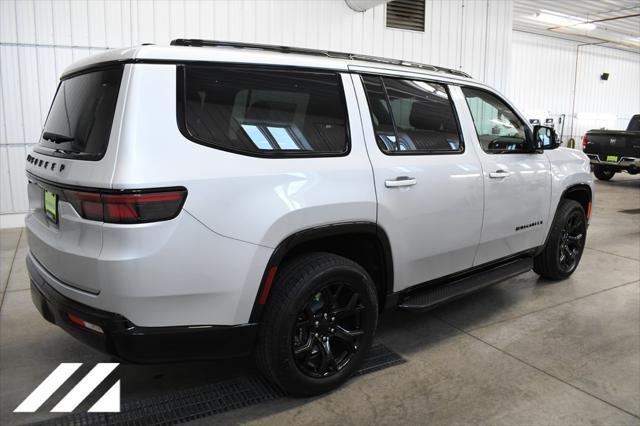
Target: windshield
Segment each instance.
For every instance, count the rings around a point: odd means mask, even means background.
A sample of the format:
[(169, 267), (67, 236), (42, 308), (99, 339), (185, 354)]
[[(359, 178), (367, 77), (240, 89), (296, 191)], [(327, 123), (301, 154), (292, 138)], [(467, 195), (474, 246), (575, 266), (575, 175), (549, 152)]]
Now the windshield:
[(79, 75), (62, 81), (59, 86), (44, 127), (40, 142), (36, 150), (43, 153), (57, 156), (81, 159), (96, 160), (101, 159), (107, 148), (123, 71), (123, 66), (99, 70)]

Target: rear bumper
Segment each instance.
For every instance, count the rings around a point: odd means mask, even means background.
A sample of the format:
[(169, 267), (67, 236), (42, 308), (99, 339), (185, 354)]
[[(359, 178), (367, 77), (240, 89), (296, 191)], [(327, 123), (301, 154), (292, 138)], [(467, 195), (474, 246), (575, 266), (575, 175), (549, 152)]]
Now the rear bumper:
[(640, 170), (640, 158), (628, 157), (622, 157), (616, 162), (612, 162), (602, 161), (597, 154), (586, 154), (589, 158), (590, 162), (592, 166), (596, 165), (606, 167), (610, 169), (617, 170)]
[[(245, 356), (251, 354), (257, 335), (257, 324), (247, 324), (227, 326), (198, 326), (144, 327), (137, 326), (121, 315), (101, 310), (73, 301), (54, 290), (35, 266), (32, 256), (27, 256), (27, 267), (31, 281), (31, 292), (33, 303), (46, 320), (57, 325), (79, 340), (97, 349), (127, 361), (139, 363), (146, 363), (223, 358)], [(79, 326), (69, 319), (69, 314), (100, 327), (103, 331), (102, 333)]]

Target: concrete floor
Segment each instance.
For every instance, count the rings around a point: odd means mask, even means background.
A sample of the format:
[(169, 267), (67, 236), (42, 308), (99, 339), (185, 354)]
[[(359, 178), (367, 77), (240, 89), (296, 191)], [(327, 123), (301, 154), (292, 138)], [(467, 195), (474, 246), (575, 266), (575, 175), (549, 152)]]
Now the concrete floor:
[[(344, 387), (324, 397), (299, 400), (286, 398), (203, 419), (198, 423), (325, 424), (463, 424), (512, 425), (529, 424), (575, 425), (579, 424), (640, 425), (640, 178), (618, 174), (610, 183), (598, 183), (587, 247), (577, 272), (568, 280), (554, 283), (543, 281), (531, 272), (428, 313), (416, 314), (393, 312), (382, 318), (377, 338), (409, 360), (404, 364), (353, 379)], [(100, 363), (111, 359), (81, 344), (41, 318), (30, 301), (24, 261), (27, 250), (22, 229), (1, 231), (0, 334), (0, 425), (21, 424), (57, 416), (46, 412), (54, 403), (48, 403), (36, 414), (15, 414), (11, 411), (61, 362)], [(229, 378), (251, 365), (247, 359), (206, 363), (119, 367), (124, 402)]]

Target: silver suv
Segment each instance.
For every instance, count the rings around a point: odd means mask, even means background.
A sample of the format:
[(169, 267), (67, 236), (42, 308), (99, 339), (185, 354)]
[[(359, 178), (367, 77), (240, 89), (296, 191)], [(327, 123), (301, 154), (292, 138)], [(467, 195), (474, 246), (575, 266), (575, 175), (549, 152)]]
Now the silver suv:
[(39, 143), (28, 155), (27, 170), (31, 213), (26, 219), (33, 301), (44, 317), (90, 345), (132, 362), (183, 360), (255, 354), (264, 374), (293, 395), (310, 395), (332, 390), (350, 377), (371, 345), (380, 312), (387, 309), (423, 310), (532, 269), (548, 279), (564, 279), (576, 269), (583, 251), (592, 197), (592, 181), (587, 157), (579, 151), (560, 148), (551, 128), (529, 126), (521, 114), (498, 93), (461, 72), (434, 66), (331, 52), (195, 40), (175, 40), (171, 46), (145, 46), (109, 51), (75, 63), (63, 73)]

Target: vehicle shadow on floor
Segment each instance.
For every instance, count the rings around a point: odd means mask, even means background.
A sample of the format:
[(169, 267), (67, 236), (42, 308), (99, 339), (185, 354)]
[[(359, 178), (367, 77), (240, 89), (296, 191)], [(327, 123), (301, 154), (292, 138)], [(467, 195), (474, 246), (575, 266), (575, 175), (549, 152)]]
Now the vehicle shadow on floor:
[[(176, 391), (245, 375), (259, 374), (252, 356), (239, 359), (226, 359), (211, 361), (199, 361), (180, 363), (171, 363), (151, 365), (123, 364), (120, 368), (123, 381), (123, 393), (126, 398), (133, 400), (163, 391)], [(410, 356), (413, 352), (426, 350), (431, 346), (460, 333), (460, 331), (448, 325), (433, 315), (433, 311), (415, 312), (388, 311), (381, 316), (375, 340), (382, 343), (392, 350), (404, 356)], [(500, 298), (501, 291), (493, 292), (489, 288), (482, 292), (491, 292), (489, 298), (493, 299)], [(463, 302), (463, 299), (450, 303), (454, 305)]]
[[(189, 389), (242, 376), (259, 374), (252, 357), (242, 359), (153, 365), (139, 365), (123, 364), (121, 369), (123, 404)], [(418, 313), (395, 311), (387, 311), (380, 319), (376, 340), (404, 357), (410, 362), (413, 354), (427, 350), (431, 347), (444, 343), (449, 339), (459, 336), (464, 332), (439, 319), (437, 315), (443, 308)], [(325, 397), (325, 395), (311, 398), (281, 398), (242, 409), (219, 414), (201, 419), (194, 423), (208, 424), (212, 421), (237, 423), (256, 419), (299, 407)], [(481, 324), (498, 306), (506, 306), (514, 300), (505, 289), (492, 287), (477, 293), (473, 296), (487, 301), (485, 311), (474, 309), (472, 315)], [(446, 310), (464, 310), (467, 302), (464, 298), (447, 304)], [(539, 280), (538, 285), (550, 285), (554, 282)], [(361, 380), (358, 376), (351, 381)]]
[(617, 175), (609, 181), (601, 181), (597, 180), (596, 182), (598, 186), (613, 187), (635, 188), (640, 189), (640, 175), (624, 176), (624, 179), (620, 179)]
[[(492, 287), (451, 303), (434, 311), (414, 313), (395, 311), (388, 311), (381, 315), (376, 340), (407, 359), (410, 366), (414, 354), (426, 351), (461, 335), (461, 331), (438, 318), (443, 309), (463, 312), (469, 321), (481, 323), (497, 310), (509, 308), (517, 299), (511, 294), (513, 285), (518, 286), (518, 282), (511, 282), (505, 287)], [(145, 365), (122, 363), (116, 372), (121, 382), (121, 395), (123, 405), (144, 400), (169, 397), (182, 390), (189, 390), (240, 377), (259, 374), (251, 357), (239, 359)], [(113, 362), (117, 360), (87, 347), (53, 326), (47, 326), (23, 330), (12, 341), (20, 342), (25, 341), (37, 346), (42, 353), (47, 354), (45, 359), (31, 375), (44, 378), (61, 362), (81, 362), (87, 371), (99, 362)], [(251, 420), (307, 404), (324, 396), (302, 399), (292, 398), (281, 398), (246, 408), (215, 415), (202, 420), (229, 422), (234, 423), (239, 419)], [(21, 321), (35, 321), (38, 315), (26, 296), (17, 306), (30, 315), (22, 314)], [(4, 347), (3, 352), (7, 359), (20, 359), (20, 351), (24, 350), (23, 343)], [(54, 413), (46, 413), (48, 406), (34, 415), (24, 416), (24, 420), (37, 421), (61, 417)], [(95, 392), (76, 411), (86, 411), (103, 393)], [(8, 403), (11, 409), (15, 408), (28, 390), (29, 386)], [(483, 309), (469, 309), (469, 302), (475, 300)], [(60, 389), (60, 396), (70, 390), (72, 383)], [(524, 280), (531, 286), (531, 278), (526, 274)], [(354, 377), (350, 383), (364, 379), (360, 377)], [(371, 375), (384, 374), (387, 369)], [(22, 364), (18, 363), (13, 368), (19, 369)]]

